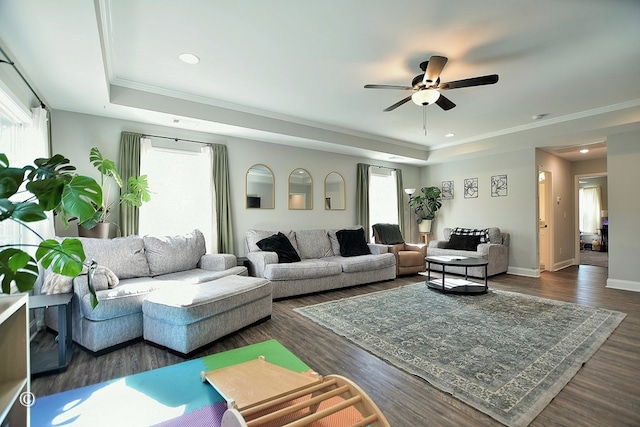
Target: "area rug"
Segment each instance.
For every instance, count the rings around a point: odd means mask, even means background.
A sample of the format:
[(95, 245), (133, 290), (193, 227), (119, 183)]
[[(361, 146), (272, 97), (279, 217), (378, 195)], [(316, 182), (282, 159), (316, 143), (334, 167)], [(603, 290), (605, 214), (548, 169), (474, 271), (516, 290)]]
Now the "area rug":
[(484, 295), (459, 295), (443, 294), (421, 283), (295, 309), (300, 314), (348, 339), (377, 356), (406, 371), (424, 379), (434, 386), (509, 426), (526, 426), (533, 420), (597, 350), (625, 317), (623, 313), (491, 289)]
[(191, 427), (220, 426), (223, 413), (226, 409), (225, 401), (212, 386), (201, 381), (200, 372), (207, 371), (251, 360), (263, 355), (270, 362), (298, 372), (308, 371), (308, 366), (275, 340), (264, 342), (145, 372), (44, 397), (36, 396), (35, 404), (31, 408), (31, 425), (40, 427), (49, 426), (157, 426), (166, 427), (187, 426)]
[(587, 250), (580, 252), (580, 265), (590, 265), (604, 267), (608, 267), (608, 252), (602, 252)]

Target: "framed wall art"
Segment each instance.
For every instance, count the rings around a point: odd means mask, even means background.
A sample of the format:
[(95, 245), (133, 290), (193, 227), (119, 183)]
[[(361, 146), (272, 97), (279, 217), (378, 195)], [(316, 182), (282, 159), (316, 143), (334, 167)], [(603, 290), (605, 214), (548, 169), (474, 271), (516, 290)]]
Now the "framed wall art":
[(478, 196), (478, 178), (469, 178), (464, 180), (464, 198), (477, 198)]
[(508, 185), (507, 184), (507, 174), (497, 175), (491, 177), (491, 197), (503, 197), (507, 196)]
[(444, 200), (454, 199), (454, 181), (442, 181), (441, 198)]

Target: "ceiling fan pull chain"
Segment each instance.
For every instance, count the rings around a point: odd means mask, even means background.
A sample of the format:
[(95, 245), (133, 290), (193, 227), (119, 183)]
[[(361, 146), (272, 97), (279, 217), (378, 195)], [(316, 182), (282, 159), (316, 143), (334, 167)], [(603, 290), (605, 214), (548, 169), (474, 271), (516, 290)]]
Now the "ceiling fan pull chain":
[(427, 122), (426, 124), (427, 118), (426, 105), (423, 105), (423, 125), (424, 135), (427, 136)]

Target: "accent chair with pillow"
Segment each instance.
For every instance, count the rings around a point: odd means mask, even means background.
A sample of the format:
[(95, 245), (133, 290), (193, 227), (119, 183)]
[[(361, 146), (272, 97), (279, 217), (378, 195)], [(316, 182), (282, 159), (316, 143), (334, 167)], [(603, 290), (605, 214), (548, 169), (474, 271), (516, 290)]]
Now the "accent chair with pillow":
[[(507, 272), (509, 263), (509, 249), (510, 237), (509, 233), (504, 233), (497, 227), (478, 229), (456, 227), (456, 228), (443, 228), (444, 240), (430, 240), (427, 249), (427, 256), (461, 256), (485, 259), (489, 261), (487, 268), (487, 275), (490, 276)], [(484, 278), (484, 267), (468, 267), (468, 276)], [(465, 274), (465, 268), (447, 266), (445, 271), (457, 274)], [(442, 265), (431, 264), (431, 271), (442, 271)]]
[(426, 245), (409, 244), (405, 242), (398, 224), (393, 224), (379, 223), (372, 226), (375, 243), (387, 245), (389, 252), (393, 253), (396, 258), (396, 276), (415, 274), (426, 270)]

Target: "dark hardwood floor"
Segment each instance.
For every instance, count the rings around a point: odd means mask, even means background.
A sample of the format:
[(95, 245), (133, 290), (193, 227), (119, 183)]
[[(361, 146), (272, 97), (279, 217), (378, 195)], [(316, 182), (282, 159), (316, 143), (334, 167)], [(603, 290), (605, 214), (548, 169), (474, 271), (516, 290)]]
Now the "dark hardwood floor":
[[(495, 426), (501, 424), (486, 415), (431, 386), (426, 382), (386, 363), (343, 338), (315, 324), (294, 312), (293, 308), (418, 282), (422, 278), (413, 276), (375, 284), (278, 301), (274, 302), (272, 319), (217, 341), (213, 346), (193, 357), (199, 357), (274, 338), (321, 374), (339, 374), (351, 378), (367, 392), (383, 411), (393, 427), (430, 426)], [(491, 278), (489, 287), (624, 312), (628, 315), (606, 342), (533, 422), (531, 426), (640, 426), (640, 293), (605, 288), (607, 268), (581, 265), (568, 268), (558, 272), (544, 272), (540, 278), (528, 278), (504, 274)], [(142, 341), (98, 357), (77, 349), (68, 371), (59, 374), (33, 378), (31, 385), (32, 392), (38, 397), (181, 362), (182, 358)], [(55, 347), (53, 333), (40, 332), (32, 344), (35, 350)]]

